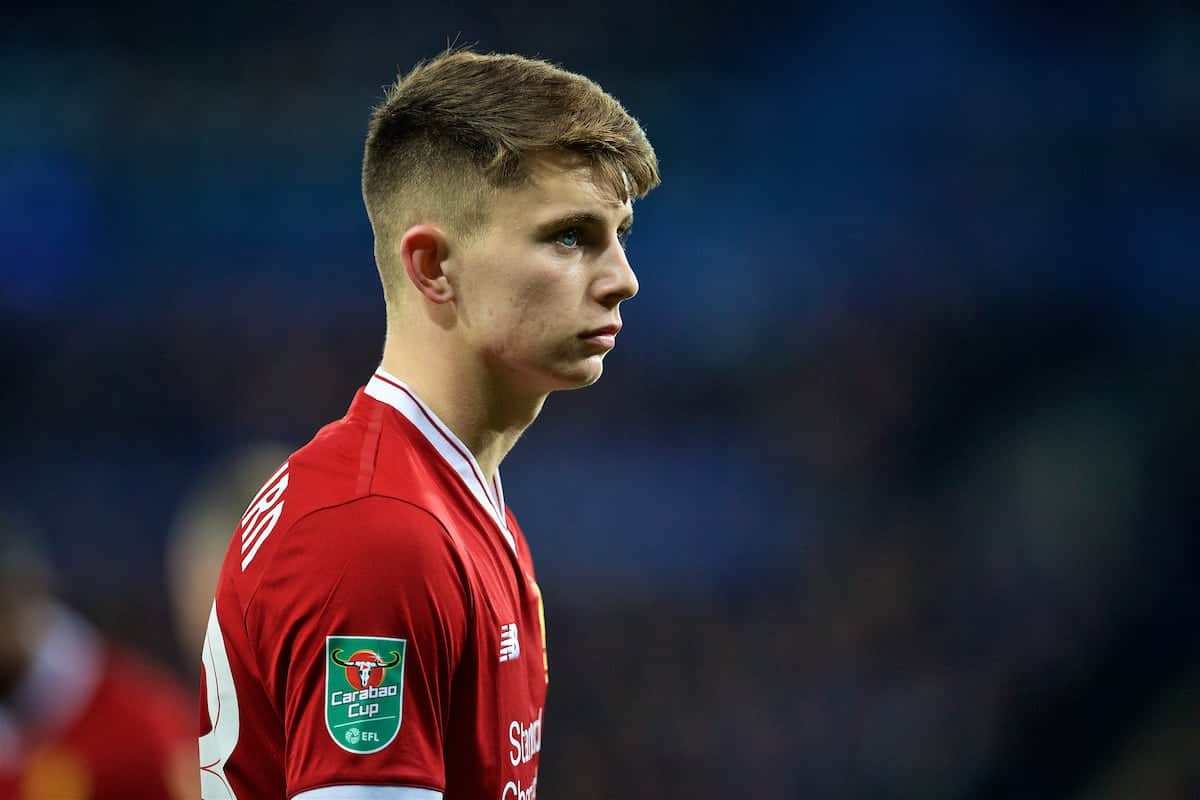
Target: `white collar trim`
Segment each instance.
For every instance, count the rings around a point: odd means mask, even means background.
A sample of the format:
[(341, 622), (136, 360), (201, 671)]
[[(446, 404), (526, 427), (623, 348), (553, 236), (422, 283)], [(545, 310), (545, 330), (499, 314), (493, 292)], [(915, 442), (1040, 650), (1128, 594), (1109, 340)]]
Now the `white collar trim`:
[(515, 542), (506, 522), (503, 489), (498, 469), (492, 483), (488, 484), (472, 453), (459, 439), (416, 394), (413, 390), (397, 378), (380, 367), (366, 385), (365, 394), (394, 408), (406, 417), (425, 437), (451, 467), (455, 470), (466, 487), (496, 524), (511, 548), (516, 551)]

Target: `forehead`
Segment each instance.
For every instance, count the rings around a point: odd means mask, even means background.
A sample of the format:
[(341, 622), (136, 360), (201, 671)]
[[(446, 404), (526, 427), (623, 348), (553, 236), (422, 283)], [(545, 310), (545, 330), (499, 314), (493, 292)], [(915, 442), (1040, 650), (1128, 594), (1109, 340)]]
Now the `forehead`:
[(582, 156), (566, 153), (550, 153), (533, 156), (528, 163), (528, 180), (519, 186), (501, 193), (495, 218), (513, 222), (519, 219), (534, 219), (566, 211), (590, 211), (620, 223), (631, 215), (632, 201), (628, 194), (624, 200), (604, 177), (603, 173)]

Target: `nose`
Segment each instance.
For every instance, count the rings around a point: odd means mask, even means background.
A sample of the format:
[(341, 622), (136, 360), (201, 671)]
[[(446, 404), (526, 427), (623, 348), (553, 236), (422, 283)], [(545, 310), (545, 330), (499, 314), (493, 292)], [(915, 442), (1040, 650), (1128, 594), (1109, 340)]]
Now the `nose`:
[(600, 302), (607, 308), (613, 309), (621, 302), (635, 296), (639, 289), (639, 282), (629, 262), (623, 246), (617, 241), (609, 249), (611, 256), (605, 260), (604, 272), (596, 284)]

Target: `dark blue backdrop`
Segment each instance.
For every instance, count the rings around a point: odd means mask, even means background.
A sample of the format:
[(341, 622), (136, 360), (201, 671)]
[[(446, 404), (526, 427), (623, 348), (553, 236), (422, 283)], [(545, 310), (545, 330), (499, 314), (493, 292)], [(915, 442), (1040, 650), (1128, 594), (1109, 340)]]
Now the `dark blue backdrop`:
[[(170, 10), (132, 1), (102, 11), (19, 6), (0, 32), (0, 396), (4, 492), (40, 521), (76, 603), (113, 633), (180, 665), (163, 605), (163, 538), (184, 492), (233, 446), (262, 438), (297, 444), (343, 410), (378, 358), (384, 321), (357, 174), (368, 108), (395, 73), (453, 41), (544, 56), (596, 78), (642, 120), (661, 158), (664, 185), (639, 205), (629, 253), (643, 285), (601, 385), (555, 398), (504, 466), (507, 495), (530, 537), (547, 593), (554, 671), (543, 774), (546, 797), (723, 797), (736, 790), (781, 797), (1116, 797), (1152, 762), (1169, 776), (1189, 768), (1144, 744), (1174, 739), (1196, 715), (1194, 486), (1184, 479), (1196, 437), (1200, 208), (1200, 15), (1182, 8), (972, 11), (936, 2), (906, 13), (860, 4), (783, 8), (667, 3), (652, 7), (451, 2), (432, 9), (259, 5), (233, 12), (194, 3)], [(1181, 780), (1154, 797), (1192, 797), (1198, 785)]]

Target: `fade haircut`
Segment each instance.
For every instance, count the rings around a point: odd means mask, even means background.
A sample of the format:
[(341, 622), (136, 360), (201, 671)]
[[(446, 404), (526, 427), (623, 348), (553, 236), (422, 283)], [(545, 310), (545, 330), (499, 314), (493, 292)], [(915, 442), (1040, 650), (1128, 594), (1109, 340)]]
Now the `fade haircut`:
[(362, 187), (365, 204), (376, 238), (376, 258), (386, 292), (391, 296), (393, 276), (389, 264), (395, 243), (411, 225), (426, 221), (443, 225), (460, 237), (470, 237), (486, 226), (491, 200), (498, 190), (519, 186), (528, 179), (530, 156), (558, 150), (583, 156), (622, 201), (643, 196), (660, 183), (657, 158), (639, 123), (617, 101), (589, 79), (541, 60), (506, 54), (482, 54), (455, 48), (417, 65), (388, 88), (382, 102), (372, 110), (362, 166)]

